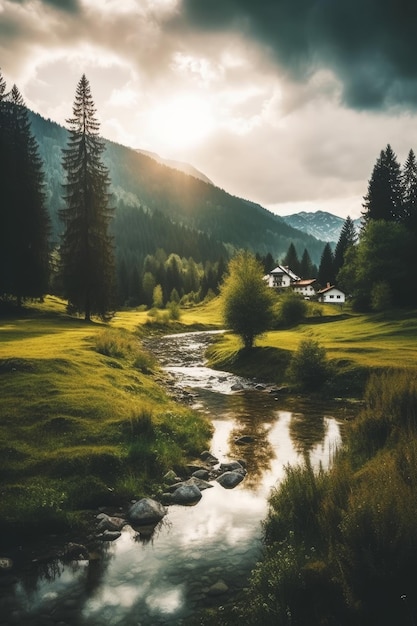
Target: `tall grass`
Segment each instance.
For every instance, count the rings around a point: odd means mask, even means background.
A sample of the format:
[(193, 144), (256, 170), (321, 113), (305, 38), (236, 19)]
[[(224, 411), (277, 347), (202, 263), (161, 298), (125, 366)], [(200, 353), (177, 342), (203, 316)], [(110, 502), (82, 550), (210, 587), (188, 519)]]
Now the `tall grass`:
[(415, 371), (390, 371), (371, 377), (365, 395), (365, 409), (350, 428), (345, 446), (337, 453), (332, 469), (314, 471), (307, 461), (303, 466), (287, 469), (285, 478), (271, 496), (269, 513), (265, 525), (266, 556), (253, 573), (246, 607), (240, 613), (250, 623), (267, 623), (309, 625), (316, 624), (405, 625), (417, 620), (417, 600), (413, 591), (417, 585), (417, 459), (417, 400)]

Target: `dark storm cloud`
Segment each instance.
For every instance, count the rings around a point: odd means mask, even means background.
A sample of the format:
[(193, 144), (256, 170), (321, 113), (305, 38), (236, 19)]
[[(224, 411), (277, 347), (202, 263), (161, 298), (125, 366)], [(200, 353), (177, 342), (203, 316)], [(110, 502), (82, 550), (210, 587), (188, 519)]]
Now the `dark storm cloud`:
[(282, 66), (294, 79), (302, 80), (321, 68), (327, 68), (333, 71), (343, 83), (343, 99), (349, 106), (360, 109), (377, 109), (395, 105), (415, 108), (417, 104), (417, 3), (413, 0), (256, 0), (182, 0), (183, 19), (188, 26), (205, 30), (235, 30), (254, 38), (267, 47)]
[[(77, 13), (80, 9), (79, 0), (41, 0), (41, 4), (48, 5), (60, 10), (65, 11), (71, 13)], [(10, 0), (16, 4), (27, 4), (28, 0)]]

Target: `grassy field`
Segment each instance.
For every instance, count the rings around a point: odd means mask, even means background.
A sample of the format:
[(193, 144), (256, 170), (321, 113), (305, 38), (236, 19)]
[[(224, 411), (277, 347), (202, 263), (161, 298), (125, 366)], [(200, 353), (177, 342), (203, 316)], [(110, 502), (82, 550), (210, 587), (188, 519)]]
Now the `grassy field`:
[[(67, 525), (74, 510), (125, 500), (154, 491), (165, 470), (179, 467), (209, 444), (210, 424), (203, 417), (176, 403), (166, 394), (157, 365), (142, 347), (141, 337), (146, 333), (222, 327), (221, 310), (218, 300), (181, 311), (181, 320), (167, 324), (151, 321), (146, 311), (120, 311), (110, 323), (88, 323), (66, 315), (64, 302), (49, 296), (42, 305), (27, 306), (19, 317), (3, 315), (0, 319), (0, 369), (2, 396), (0, 408), (0, 474), (1, 478), (0, 525), (16, 526), (16, 519)], [(385, 315), (354, 315), (329, 307), (316, 305), (314, 315), (295, 328), (271, 331), (258, 339), (252, 352), (243, 351), (238, 338), (230, 333), (220, 336), (209, 350), (211, 364), (248, 376), (280, 383), (285, 382), (285, 371), (292, 354), (302, 338), (312, 338), (325, 347), (338, 383), (329, 393), (361, 394), (370, 369), (415, 368), (417, 349), (417, 317), (413, 311)]]
[(143, 313), (121, 313), (110, 324), (88, 323), (66, 315), (64, 303), (49, 296), (42, 305), (26, 308), (20, 317), (3, 317), (0, 321), (0, 369), (2, 396), (0, 411), (0, 465), (1, 487), (0, 517), (2, 526), (15, 527), (19, 521), (66, 526), (71, 519), (72, 511), (105, 503), (128, 500), (152, 491), (169, 468), (178, 469), (208, 446), (210, 426), (204, 417), (176, 403), (166, 395), (157, 365), (143, 348), (138, 334), (133, 331), (146, 320)]
[(293, 353), (302, 339), (312, 339), (324, 347), (331, 364), (338, 392), (361, 394), (369, 371), (389, 368), (398, 369), (417, 369), (417, 311), (394, 311), (384, 314), (356, 314), (334, 308), (329, 310), (330, 305), (322, 308), (321, 315), (307, 318), (304, 322), (293, 328), (270, 331), (257, 339), (253, 350), (249, 353), (244, 352), (239, 338), (231, 333), (218, 337), (207, 353), (212, 367), (230, 369), (244, 376), (254, 376), (280, 384), (285, 383), (285, 372)]

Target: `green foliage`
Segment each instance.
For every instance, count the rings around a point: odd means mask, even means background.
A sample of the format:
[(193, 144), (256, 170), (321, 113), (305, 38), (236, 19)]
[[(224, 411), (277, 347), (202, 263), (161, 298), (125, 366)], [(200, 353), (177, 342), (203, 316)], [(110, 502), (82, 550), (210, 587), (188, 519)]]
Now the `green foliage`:
[(164, 308), (163, 307), (163, 294), (161, 285), (156, 285), (154, 289), (153, 288), (152, 307), (158, 309)]
[(110, 182), (108, 170), (103, 164), (102, 155), (105, 149), (103, 141), (99, 136), (99, 124), (95, 116), (95, 110), (88, 81), (84, 74), (77, 85), (73, 111), (73, 118), (69, 120), (70, 128), (68, 146), (63, 152), (63, 164), (66, 174), (65, 193), (66, 207), (59, 212), (65, 228), (60, 250), (63, 291), (68, 301), (69, 312), (84, 313), (86, 320), (90, 320), (91, 315), (97, 315), (103, 319), (107, 318), (114, 305), (114, 289), (115, 275), (113, 241), (109, 234), (109, 225), (114, 212), (109, 205), (109, 188)]
[(392, 294), (391, 289), (389, 285), (386, 281), (379, 281), (373, 285), (371, 293), (371, 306), (372, 310), (379, 312), (387, 310), (391, 308), (392, 304)]
[[(307, 457), (304, 467), (287, 468), (285, 478), (271, 496), (269, 513), (265, 525), (266, 552), (254, 572), (241, 614), (243, 620), (247, 617), (250, 624), (269, 623), (296, 624), (378, 624), (389, 626), (394, 623), (406, 623), (417, 615), (417, 604), (413, 591), (417, 582), (415, 563), (417, 556), (417, 528), (415, 522), (417, 510), (417, 386), (414, 370), (392, 371), (372, 375), (365, 394), (365, 407), (348, 428), (344, 447), (337, 452), (330, 470), (312, 470)], [(407, 598), (409, 614), (404, 613), (403, 597)]]
[(380, 220), (370, 220), (362, 233), (360, 240), (353, 253), (349, 257), (340, 273), (341, 281), (345, 286), (349, 287), (356, 303), (364, 309), (369, 309), (371, 305), (372, 291), (378, 283), (384, 282), (391, 292), (393, 301), (397, 306), (411, 304), (417, 302), (417, 289), (412, 278), (413, 269), (416, 257), (416, 242), (414, 236), (408, 232), (404, 225)]
[(279, 308), (277, 316), (278, 317), (277, 321), (279, 326), (286, 326), (284, 327), (294, 326), (300, 323), (306, 316), (308, 308), (307, 302), (300, 295), (288, 290), (288, 292), (279, 297)]
[(167, 304), (167, 308), (171, 320), (176, 321), (180, 320), (181, 314), (181, 310), (179, 304), (175, 301), (171, 301)]
[(325, 288), (327, 284), (334, 285), (335, 283), (335, 273), (334, 258), (332, 250), (330, 244), (326, 243), (321, 256), (320, 263), (318, 271), (318, 281), (322, 288)]
[(330, 372), (325, 349), (317, 341), (309, 339), (303, 339), (292, 357), (287, 372), (287, 376), (289, 380), (299, 388), (305, 391), (312, 391), (319, 390), (329, 377)]
[(44, 191), (44, 174), (37, 144), (31, 131), (28, 113), (23, 100), (15, 85), (9, 93), (5, 93), (6, 85), (0, 73), (0, 184), (1, 192), (0, 215), (0, 298), (15, 298), (19, 306), (24, 299), (41, 297), (48, 291), (49, 269), (49, 259), (48, 240), (50, 224)]
[(363, 217), (366, 222), (373, 220), (400, 221), (403, 215), (401, 179), (400, 168), (397, 158), (390, 145), (388, 144), (385, 150), (382, 150), (379, 157), (376, 162), (368, 186), (368, 190), (364, 200), (364, 208)]
[(246, 349), (252, 347), (255, 337), (266, 331), (272, 323), (272, 314), (273, 294), (266, 284), (262, 277), (263, 273), (261, 265), (252, 254), (244, 251), (237, 254), (231, 261), (229, 265), (229, 273), (222, 286), (221, 293), (224, 319), (227, 327), (240, 336)]

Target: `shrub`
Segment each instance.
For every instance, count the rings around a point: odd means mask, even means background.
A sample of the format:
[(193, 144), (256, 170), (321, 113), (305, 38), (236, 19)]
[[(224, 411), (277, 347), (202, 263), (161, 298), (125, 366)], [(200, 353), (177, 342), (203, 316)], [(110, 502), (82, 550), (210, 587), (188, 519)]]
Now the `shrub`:
[(306, 301), (299, 295), (292, 292), (282, 296), (278, 319), (278, 323), (285, 326), (296, 325), (302, 321), (306, 316), (308, 307)]
[(176, 301), (172, 300), (167, 304), (167, 308), (171, 320), (177, 321), (180, 319), (181, 315), (180, 307), (178, 303)]
[(305, 391), (313, 391), (319, 389), (327, 380), (330, 372), (325, 349), (316, 341), (309, 339), (301, 341), (297, 350), (293, 355), (286, 373), (289, 380), (299, 388)]

